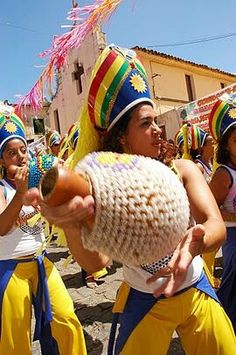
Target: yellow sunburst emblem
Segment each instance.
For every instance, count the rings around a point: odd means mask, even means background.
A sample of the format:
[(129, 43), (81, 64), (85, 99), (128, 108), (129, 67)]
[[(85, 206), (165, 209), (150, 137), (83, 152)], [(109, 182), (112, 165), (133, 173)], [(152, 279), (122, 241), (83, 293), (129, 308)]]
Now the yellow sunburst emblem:
[(140, 75), (136, 74), (132, 74), (131, 78), (130, 76), (130, 81), (131, 85), (134, 89), (140, 93), (143, 93), (147, 91), (147, 87), (145, 82), (143, 78)]
[(6, 131), (10, 133), (15, 133), (17, 130), (17, 126), (12, 122), (8, 122), (7, 124), (6, 122), (5, 129)]
[(232, 108), (234, 109), (230, 109), (228, 113), (231, 118), (236, 119), (236, 108)]

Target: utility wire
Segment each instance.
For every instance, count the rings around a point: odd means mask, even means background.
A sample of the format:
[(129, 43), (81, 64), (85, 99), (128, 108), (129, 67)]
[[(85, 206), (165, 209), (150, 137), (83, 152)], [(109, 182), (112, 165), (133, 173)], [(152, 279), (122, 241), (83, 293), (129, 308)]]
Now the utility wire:
[(154, 45), (146, 46), (146, 48), (165, 47), (170, 47), (181, 46), (185, 45), (201, 43), (218, 40), (226, 38), (228, 38), (236, 36), (236, 33), (229, 33), (227, 34), (202, 38), (189, 40), (181, 42), (168, 43), (164, 44), (158, 44)]
[(0, 22), (0, 26), (5, 26), (14, 28), (29, 32), (31, 32), (42, 35), (48, 36), (48, 34), (40, 32), (37, 31), (29, 28), (16, 25), (6, 22), (7, 23)]

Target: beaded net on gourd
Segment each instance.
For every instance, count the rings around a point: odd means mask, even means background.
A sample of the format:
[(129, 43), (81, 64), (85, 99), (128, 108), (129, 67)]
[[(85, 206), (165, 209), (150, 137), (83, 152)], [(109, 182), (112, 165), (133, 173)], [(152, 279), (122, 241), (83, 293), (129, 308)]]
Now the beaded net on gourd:
[(163, 164), (153, 159), (134, 155), (99, 152), (89, 154), (77, 165), (76, 170), (90, 177), (96, 204), (96, 215), (94, 228), (91, 233), (84, 227), (82, 231), (82, 238), (85, 248), (100, 251), (114, 259), (127, 264), (139, 265), (153, 262), (160, 259), (173, 252), (187, 229), (189, 220), (189, 204), (185, 189), (175, 174)]
[(36, 187), (38, 187), (40, 180), (45, 173), (57, 163), (58, 159), (54, 156), (50, 154), (47, 154), (43, 155), (39, 155), (35, 157), (30, 160), (29, 169), (29, 179), (28, 184), (29, 188)]

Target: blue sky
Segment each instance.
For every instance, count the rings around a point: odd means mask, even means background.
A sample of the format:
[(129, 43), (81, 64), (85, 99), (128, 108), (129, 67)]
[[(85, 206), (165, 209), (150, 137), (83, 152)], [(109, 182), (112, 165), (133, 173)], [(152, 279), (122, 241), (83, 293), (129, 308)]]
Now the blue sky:
[[(117, 11), (113, 15), (111, 19), (103, 28), (107, 35), (108, 43), (115, 43), (122, 46), (131, 47), (137, 45), (146, 47), (164, 44), (170, 44), (236, 33), (235, 8), (235, 0), (200, 0), (196, 1), (186, 0), (171, 0), (167, 1), (153, 0), (123, 0)], [(21, 1), (17, 0), (6, 1), (2, 0), (0, 16), (0, 79), (0, 100), (7, 99), (11, 102), (16, 102), (15, 95), (28, 93), (38, 79), (43, 69), (35, 66), (46, 64), (48, 60), (43, 60), (37, 55), (42, 51), (50, 47), (53, 35), (65, 33), (68, 29), (62, 29), (61, 25), (70, 23), (66, 20), (67, 13), (71, 7), (72, 0), (42, 0), (38, 1), (26, 0)], [(227, 38), (195, 44), (159, 47), (151, 47), (155, 50), (230, 72), (236, 73), (236, 35)], [(78, 4), (82, 6), (94, 2), (78, 0)]]

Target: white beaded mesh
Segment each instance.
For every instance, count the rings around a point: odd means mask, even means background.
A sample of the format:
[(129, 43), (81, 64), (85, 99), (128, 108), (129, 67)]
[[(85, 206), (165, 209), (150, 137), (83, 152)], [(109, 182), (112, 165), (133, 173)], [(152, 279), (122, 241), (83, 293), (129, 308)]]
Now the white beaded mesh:
[(100, 251), (118, 261), (132, 265), (148, 264), (163, 258), (174, 250), (187, 228), (189, 219), (189, 204), (185, 189), (175, 174), (163, 164), (153, 159), (140, 156), (105, 152), (88, 154), (77, 166), (76, 170), (89, 176), (92, 184), (96, 205), (96, 215), (94, 228), (91, 233), (84, 227), (82, 233), (83, 244), (87, 249)]

